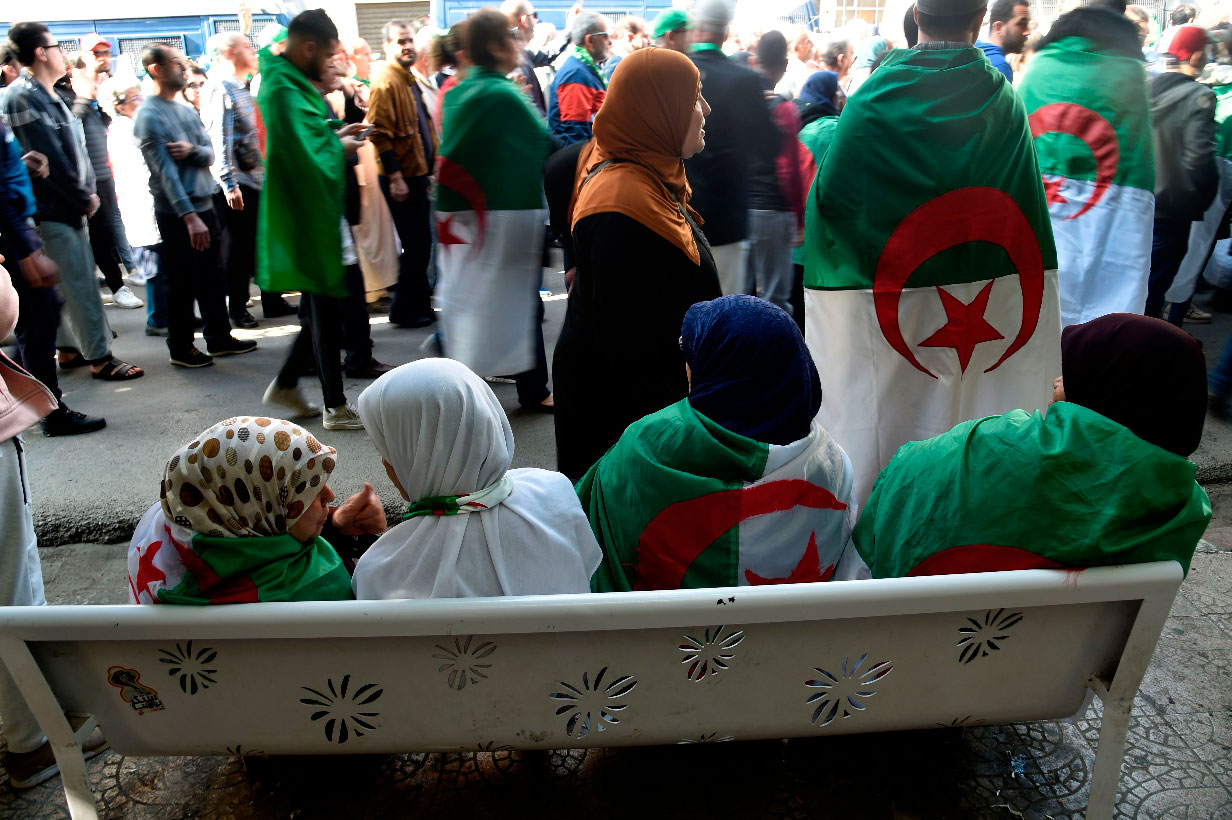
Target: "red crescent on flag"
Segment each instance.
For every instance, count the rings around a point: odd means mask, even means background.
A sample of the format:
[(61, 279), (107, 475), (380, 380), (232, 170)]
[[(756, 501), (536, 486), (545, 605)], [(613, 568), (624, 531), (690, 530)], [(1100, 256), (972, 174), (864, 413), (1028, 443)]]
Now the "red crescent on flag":
[(1042, 106), (1030, 114), (1029, 121), (1033, 138), (1049, 133), (1065, 133), (1081, 139), (1088, 147), (1096, 163), (1096, 177), (1094, 190), (1091, 196), (1078, 212), (1065, 219), (1075, 219), (1090, 210), (1102, 197), (1116, 176), (1119, 164), (1119, 141), (1115, 130), (1105, 117), (1089, 109), (1074, 103), (1057, 102)]
[[(439, 185), (454, 191), (465, 199), (477, 215), (478, 229), (469, 259), (477, 258), (485, 238), (488, 212), (484, 191), (476, 179), (462, 166), (445, 157), (441, 157), (437, 169), (437, 180)], [(447, 242), (438, 237), (442, 244), (457, 244), (456, 240)]]
[(903, 337), (899, 314), (901, 294), (909, 278), (921, 264), (940, 252), (964, 243), (979, 241), (998, 245), (1006, 251), (1018, 274), (1023, 303), (1023, 318), (1019, 333), (998, 361), (984, 372), (991, 372), (1020, 350), (1032, 337), (1038, 324), (1044, 289), (1043, 259), (1035, 232), (1016, 201), (1005, 191), (990, 187), (967, 187), (945, 193), (918, 207), (899, 224), (886, 243), (878, 259), (873, 285), (874, 306), (883, 336), (895, 351), (921, 372), (933, 378), (938, 377), (921, 364)]
[(803, 507), (818, 509), (845, 510), (846, 506), (827, 490), (801, 478), (769, 482), (738, 489), (719, 491), (670, 505), (653, 518), (640, 536), (637, 551), (637, 579), (634, 590), (679, 589), (691, 565), (714, 541), (741, 522), (751, 517)]

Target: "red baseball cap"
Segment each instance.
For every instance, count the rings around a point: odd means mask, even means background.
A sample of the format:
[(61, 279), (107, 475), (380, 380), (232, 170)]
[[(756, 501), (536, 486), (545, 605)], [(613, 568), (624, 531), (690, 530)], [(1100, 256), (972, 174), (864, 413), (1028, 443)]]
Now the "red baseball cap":
[(1209, 41), (1207, 33), (1202, 27), (1195, 25), (1183, 25), (1176, 29), (1164, 52), (1183, 62), (1189, 60), (1193, 54), (1200, 52), (1205, 48)]
[(107, 39), (96, 33), (91, 33), (81, 37), (81, 50), (84, 52), (91, 52), (96, 48), (101, 45), (111, 49), (111, 44)]

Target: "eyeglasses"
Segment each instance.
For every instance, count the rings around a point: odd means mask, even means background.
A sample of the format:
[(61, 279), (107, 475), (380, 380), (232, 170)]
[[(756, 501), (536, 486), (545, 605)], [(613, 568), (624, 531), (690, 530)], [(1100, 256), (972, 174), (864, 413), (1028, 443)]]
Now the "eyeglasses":
[(92, 52), (95, 57), (110, 57), (112, 53), (110, 49), (102, 49), (100, 50), (95, 50)]
[(198, 89), (202, 87), (203, 83), (199, 82), (191, 82), (186, 85), (187, 88)]
[(44, 50), (59, 49), (60, 47), (58, 42), (51, 42), (53, 43), (48, 43), (41, 46)]

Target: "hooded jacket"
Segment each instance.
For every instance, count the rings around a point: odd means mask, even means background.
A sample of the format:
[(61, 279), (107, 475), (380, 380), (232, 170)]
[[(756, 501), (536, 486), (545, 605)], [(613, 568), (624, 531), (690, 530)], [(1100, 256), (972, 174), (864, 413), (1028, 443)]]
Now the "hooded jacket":
[(1219, 183), (1215, 148), (1216, 130), (1214, 116), (1216, 100), (1214, 92), (1183, 73), (1170, 71), (1153, 77), (1149, 82), (1156, 166), (1155, 199), (1155, 215), (1157, 219), (1201, 220), (1215, 196)]

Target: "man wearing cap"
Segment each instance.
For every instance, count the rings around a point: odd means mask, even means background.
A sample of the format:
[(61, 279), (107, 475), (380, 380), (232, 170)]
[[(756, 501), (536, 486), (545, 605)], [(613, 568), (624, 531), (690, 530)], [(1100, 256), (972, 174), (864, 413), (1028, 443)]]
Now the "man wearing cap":
[(706, 148), (686, 161), (686, 172), (693, 191), (691, 205), (704, 218), (703, 231), (711, 245), (723, 294), (752, 293), (752, 284), (747, 281), (742, 243), (748, 235), (749, 169), (752, 158), (777, 156), (781, 136), (770, 116), (759, 74), (728, 59), (720, 49), (727, 37), (730, 14), (726, 0), (704, 0), (694, 7), (695, 27), (690, 56), (701, 74), (701, 93), (713, 110), (706, 121)]
[(1060, 321), (1055, 243), (1029, 124), (1021, 98), (974, 44), (986, 13), (985, 0), (917, 0), (914, 15), (920, 38), (914, 49), (893, 49), (848, 101), (826, 144), (811, 150), (820, 165), (806, 204), (804, 267), (806, 338), (827, 397), (817, 418), (851, 457), (856, 501), (863, 505), (879, 472), (903, 443), (931, 438), (964, 421), (1016, 407), (1030, 411), (1048, 406), (1048, 382), (1060, 364)]
[[(1214, 118), (1216, 98), (1212, 89), (1195, 81), (1206, 63), (1207, 33), (1199, 26), (1183, 25), (1176, 29), (1165, 51), (1166, 70), (1149, 81), (1154, 138), (1155, 168), (1155, 211), (1150, 272), (1145, 314), (1149, 316), (1162, 317), (1166, 292), (1174, 280), (1185, 255), (1193, 221), (1202, 220), (1217, 191), (1219, 181), (1215, 150), (1216, 128)], [(1186, 301), (1172, 306), (1166, 319), (1177, 326), (1181, 325), (1189, 306)]]
[(690, 32), (694, 27), (694, 20), (684, 9), (671, 8), (663, 11), (656, 17), (653, 26), (653, 33), (654, 42), (657, 47), (666, 48), (684, 54), (688, 54)]
[(110, 42), (97, 33), (90, 33), (81, 39), (81, 53), (83, 58), (88, 54), (93, 56), (92, 65), (86, 66), (93, 69), (99, 83), (111, 74), (111, 62), (112, 52)]

